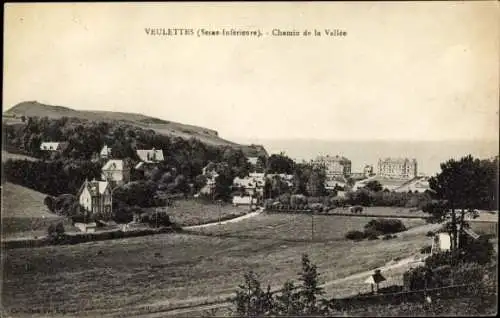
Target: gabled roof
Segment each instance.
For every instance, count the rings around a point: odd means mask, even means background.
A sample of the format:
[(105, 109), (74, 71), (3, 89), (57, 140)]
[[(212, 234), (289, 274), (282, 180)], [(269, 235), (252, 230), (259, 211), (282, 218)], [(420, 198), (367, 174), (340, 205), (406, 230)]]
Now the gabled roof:
[(111, 153), (112, 148), (110, 148), (106, 145), (104, 145), (100, 153), (102, 155), (110, 155)]
[(152, 148), (154, 149), (148, 150), (136, 150), (137, 154), (141, 161), (147, 162), (164, 161), (163, 152), (160, 148), (159, 150)]
[(255, 165), (256, 165), (258, 161), (258, 157), (248, 157), (247, 160), (250, 164)]
[(105, 170), (123, 170), (125, 165), (123, 160), (108, 160), (104, 166), (102, 168), (103, 172)]
[(40, 149), (43, 150), (59, 150), (68, 145), (68, 143), (66, 142), (42, 142), (40, 146)]
[(380, 272), (376, 272), (376, 273), (372, 275), (365, 280), (365, 283), (373, 284), (377, 284), (381, 282), (386, 280), (386, 279)]
[(98, 181), (94, 179), (94, 180), (90, 181), (86, 180), (79, 191), (78, 195), (80, 195), (82, 191), (86, 186), (89, 192), (90, 192), (91, 196), (96, 196), (104, 194), (109, 184), (107, 181)]

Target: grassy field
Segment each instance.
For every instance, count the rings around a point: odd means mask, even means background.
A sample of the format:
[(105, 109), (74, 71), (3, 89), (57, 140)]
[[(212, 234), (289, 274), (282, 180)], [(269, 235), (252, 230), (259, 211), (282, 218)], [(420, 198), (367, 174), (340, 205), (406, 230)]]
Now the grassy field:
[[(387, 207), (363, 207), (363, 211), (361, 215), (365, 214), (369, 214), (385, 216), (395, 216), (393, 217), (402, 216), (416, 216), (427, 217), (431, 215), (422, 211), (421, 210), (415, 211), (409, 208)], [(336, 208), (328, 212), (330, 213), (350, 213), (348, 208)]]
[(8, 182), (2, 185), (2, 237), (6, 238), (42, 236), (46, 234), (47, 229), (50, 224), (56, 224), (62, 221), (67, 231), (71, 225), (69, 221), (62, 217), (56, 215), (50, 212), (43, 202), (46, 195), (28, 188), (17, 185)]
[(218, 205), (206, 203), (194, 200), (178, 200), (173, 202), (173, 206), (167, 208), (167, 212), (172, 221), (182, 226), (198, 225), (218, 221), (219, 217), (223, 219), (240, 216), (250, 212), (248, 207), (237, 207), (227, 204), (220, 207)]
[[(395, 258), (414, 253), (429, 240), (422, 234), (405, 236), (392, 240), (363, 241), (355, 243), (341, 239), (347, 229), (361, 229), (369, 220), (365, 218), (318, 216), (314, 217), (317, 222), (315, 242), (309, 241), (310, 217), (301, 215), (262, 215), (236, 223), (200, 229), (198, 235), (169, 234), (109, 241), (103, 241), (67, 246), (56, 246), (33, 249), (5, 250), (4, 281), (2, 300), (5, 310), (56, 309), (93, 316), (111, 312), (133, 314), (160, 308), (205, 302), (215, 296), (232, 296), (246, 271), (254, 270), (264, 283), (278, 288), (288, 279), (296, 279), (302, 253), (308, 253), (311, 259), (318, 267), (323, 282), (347, 276), (361, 271), (374, 269)], [(414, 226), (419, 220), (411, 220)]]

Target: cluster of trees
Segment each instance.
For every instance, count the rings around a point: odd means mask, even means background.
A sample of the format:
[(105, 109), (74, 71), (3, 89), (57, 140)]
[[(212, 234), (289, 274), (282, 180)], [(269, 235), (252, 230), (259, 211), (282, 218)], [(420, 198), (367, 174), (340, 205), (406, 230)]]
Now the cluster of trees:
[(101, 174), (101, 164), (89, 161), (74, 161), (61, 159), (52, 161), (43, 161), (15, 160), (9, 159), (3, 164), (3, 173), (5, 180), (17, 184), (54, 196), (65, 194), (76, 194), (82, 185), (85, 179), (91, 180), (94, 178), (99, 179)]
[(485, 209), (498, 210), (498, 156), (492, 160), (480, 160), (469, 155), (457, 160), (453, 159), (441, 164), (441, 172), (431, 178), (429, 182), (430, 186), (433, 191), (433, 200), (424, 206), (423, 210), (432, 214), (434, 216), (428, 220), (431, 222), (444, 222), (449, 216), (451, 220), (448, 224), (447, 229), (452, 238), (451, 249), (453, 250), (457, 249), (459, 240), (463, 238), (465, 234), (463, 230), (467, 227), (466, 216), (470, 215), (474, 216), (474, 209)]
[(494, 254), (493, 244), (485, 237), (481, 237), (477, 240), (468, 240), (463, 242), (459, 249), (434, 254), (426, 258), (424, 266), (409, 270), (403, 275), (405, 286), (410, 290), (414, 290), (454, 285), (480, 283), (483, 279), (485, 266), (492, 262)]
[(302, 257), (302, 270), (299, 274), (300, 285), (288, 280), (283, 286), (279, 294), (273, 294), (268, 285), (266, 290), (262, 289), (261, 284), (258, 280), (253, 272), (246, 273), (244, 284), (240, 285), (235, 298), (234, 302), (236, 306), (236, 313), (239, 317), (288, 316), (323, 316), (332, 311), (329, 301), (320, 297), (325, 293), (319, 286), (319, 276), (316, 265), (312, 264), (305, 253)]

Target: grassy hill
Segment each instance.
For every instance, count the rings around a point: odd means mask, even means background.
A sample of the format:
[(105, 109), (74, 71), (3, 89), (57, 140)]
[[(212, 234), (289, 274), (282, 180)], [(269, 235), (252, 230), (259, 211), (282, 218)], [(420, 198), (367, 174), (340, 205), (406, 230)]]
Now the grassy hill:
[(217, 146), (231, 146), (242, 150), (248, 156), (257, 156), (261, 154), (267, 154), (264, 148), (258, 145), (241, 145), (224, 139), (218, 136), (218, 132), (214, 130), (202, 127), (174, 122), (147, 116), (141, 114), (103, 111), (87, 111), (77, 110), (62, 106), (55, 106), (43, 104), (36, 101), (26, 101), (16, 105), (4, 112), (4, 120), (8, 123), (12, 123), (19, 122), (20, 116), (33, 117), (47, 117), (53, 119), (57, 119), (63, 117), (72, 117), (84, 120), (97, 121), (120, 122), (126, 123), (146, 129), (151, 129), (160, 134), (188, 139), (193, 137), (198, 139), (204, 143)]
[(6, 238), (25, 237), (42, 236), (46, 234), (47, 229), (50, 224), (56, 224), (62, 221), (68, 231), (71, 227), (70, 222), (65, 218), (50, 212), (43, 202), (46, 195), (22, 186), (7, 182), (2, 185), (2, 212), (1, 216), (2, 224), (2, 237)]

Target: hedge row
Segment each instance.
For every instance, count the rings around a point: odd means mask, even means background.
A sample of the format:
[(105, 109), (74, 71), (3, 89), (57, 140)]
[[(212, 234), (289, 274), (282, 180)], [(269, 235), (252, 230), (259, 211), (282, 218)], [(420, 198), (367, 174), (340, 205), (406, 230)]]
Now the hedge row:
[(107, 232), (83, 233), (75, 234), (71, 235), (65, 234), (60, 235), (57, 239), (47, 237), (39, 239), (34, 239), (10, 241), (2, 241), (2, 248), (12, 249), (17, 248), (26, 248), (41, 247), (51, 245), (70, 245), (94, 241), (98, 241), (116, 239), (135, 237), (157, 234), (164, 233), (169, 233), (182, 231), (182, 229), (174, 226), (175, 227), (165, 227), (158, 229), (145, 229), (125, 231), (119, 230)]

